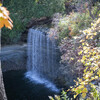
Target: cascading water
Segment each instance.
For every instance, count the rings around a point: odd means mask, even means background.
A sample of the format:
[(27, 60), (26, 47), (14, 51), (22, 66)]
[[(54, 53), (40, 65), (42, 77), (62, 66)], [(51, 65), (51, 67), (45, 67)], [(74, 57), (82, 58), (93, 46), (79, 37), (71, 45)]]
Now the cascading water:
[(48, 88), (54, 91), (59, 92), (59, 88), (58, 90), (57, 88), (53, 83), (48, 80), (47, 79), (50, 74), (51, 74), (52, 77), (55, 77), (57, 71), (56, 70), (57, 65), (56, 58), (57, 60), (56, 53), (56, 48), (55, 41), (54, 39), (50, 39), (49, 36), (44, 34), (44, 32), (40, 31), (37, 29), (30, 29), (28, 35), (28, 55), (27, 68), (28, 72), (26, 73), (26, 77), (30, 79), (31, 81), (35, 81), (36, 83), (43, 84)]

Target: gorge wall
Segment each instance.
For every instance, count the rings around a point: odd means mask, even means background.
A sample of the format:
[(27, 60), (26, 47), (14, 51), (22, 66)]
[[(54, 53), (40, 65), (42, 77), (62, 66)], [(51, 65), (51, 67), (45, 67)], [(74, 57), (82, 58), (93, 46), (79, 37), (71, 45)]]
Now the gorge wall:
[(2, 47), (0, 55), (1, 62), (2, 68), (3, 73), (5, 71), (13, 70), (26, 69), (27, 56), (26, 52), (27, 48), (27, 45), (12, 45), (10, 46), (6, 46)]

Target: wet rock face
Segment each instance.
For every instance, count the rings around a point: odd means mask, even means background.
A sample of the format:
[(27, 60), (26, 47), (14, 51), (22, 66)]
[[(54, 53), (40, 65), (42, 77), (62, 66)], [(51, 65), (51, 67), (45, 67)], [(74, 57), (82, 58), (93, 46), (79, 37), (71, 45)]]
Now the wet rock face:
[(69, 87), (74, 85), (75, 84), (74, 81), (77, 77), (76, 73), (74, 73), (71, 65), (67, 64), (65, 65), (61, 64), (58, 70), (59, 70), (58, 73), (58, 75), (55, 81), (56, 83), (62, 87), (66, 88), (70, 88)]
[(0, 55), (1, 65), (2, 65), (2, 69), (3, 73), (5, 71), (13, 70), (26, 69), (27, 60), (27, 56), (26, 52), (27, 50), (27, 46), (25, 45), (11, 45), (13, 46), (8, 46), (2, 47)]
[(52, 20), (52, 18), (47, 17), (43, 17), (39, 19), (38, 18), (34, 18), (31, 20), (29, 22), (26, 27), (26, 30), (22, 33), (21, 37), (20, 41), (21, 39), (21, 42), (27, 42), (27, 40), (28, 30), (33, 27), (44, 26), (42, 25), (47, 25), (47, 26), (51, 24)]

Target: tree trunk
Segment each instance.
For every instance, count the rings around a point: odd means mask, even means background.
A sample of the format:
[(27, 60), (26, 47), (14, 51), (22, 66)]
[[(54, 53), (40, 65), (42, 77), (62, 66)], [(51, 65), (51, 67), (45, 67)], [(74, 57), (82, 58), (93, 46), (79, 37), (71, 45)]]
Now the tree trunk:
[[(7, 99), (4, 86), (3, 79), (3, 77), (1, 67), (1, 60), (0, 63), (0, 100), (7, 100)], [(1, 51), (1, 29), (0, 31), (0, 53)]]

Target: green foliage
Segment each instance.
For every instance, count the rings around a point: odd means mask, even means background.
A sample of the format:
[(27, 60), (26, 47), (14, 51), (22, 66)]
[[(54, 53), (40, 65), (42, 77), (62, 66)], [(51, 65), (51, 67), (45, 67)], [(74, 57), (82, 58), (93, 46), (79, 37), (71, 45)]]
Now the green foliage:
[(79, 13), (71, 12), (73, 13), (69, 13), (71, 14), (62, 18), (61, 19), (59, 23), (59, 31), (58, 29), (59, 33), (59, 38), (62, 39), (67, 36), (71, 36), (81, 33), (79, 31), (84, 29), (90, 26), (90, 24), (92, 20), (90, 16), (88, 15), (90, 14), (85, 13), (87, 14), (83, 13)]
[(2, 44), (7, 43), (16, 43), (20, 38), (22, 32), (24, 31), (27, 24), (32, 18), (48, 17), (50, 17), (56, 12), (62, 12), (64, 9), (64, 0), (37, 0), (37, 3), (36, 0), (5, 0), (4, 3), (4, 7), (5, 5), (10, 12), (10, 17), (12, 18), (14, 27), (12, 30), (13, 31), (10, 31), (4, 28), (2, 31)]
[(63, 12), (65, 8), (64, 3), (65, 0), (38, 0), (38, 2), (34, 4), (34, 11), (39, 13), (35, 13), (36, 18), (37, 17), (41, 17), (45, 16), (49, 17), (53, 15), (54, 13), (59, 12)]
[(49, 99), (52, 100), (70, 100), (67, 95), (67, 94), (68, 93), (63, 90), (61, 93), (63, 94), (61, 96), (55, 95), (54, 98), (51, 96), (49, 96)]
[(97, 2), (95, 5), (95, 6), (92, 7), (92, 13), (96, 19), (100, 13), (100, 3)]

